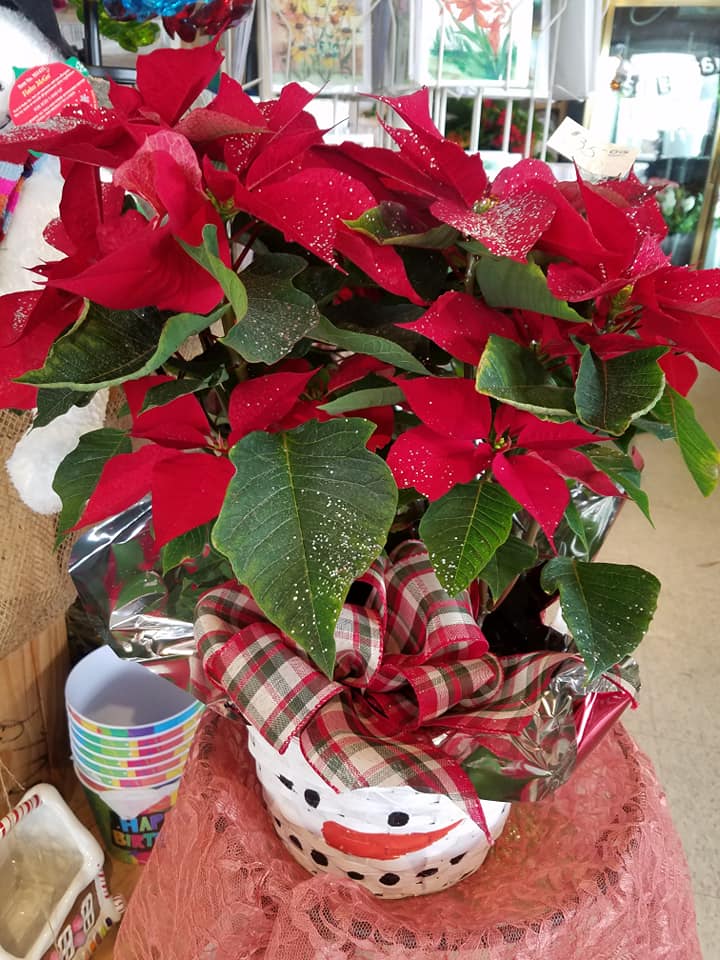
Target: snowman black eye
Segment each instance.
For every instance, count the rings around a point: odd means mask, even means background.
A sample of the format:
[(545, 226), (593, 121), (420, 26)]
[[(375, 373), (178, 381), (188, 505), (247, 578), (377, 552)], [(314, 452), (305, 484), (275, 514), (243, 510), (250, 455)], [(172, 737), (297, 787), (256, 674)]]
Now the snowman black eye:
[(304, 798), (308, 805), (314, 808), (318, 806), (320, 801), (320, 797), (316, 790), (309, 789), (304, 790)]
[(389, 826), (394, 827), (398, 827), (406, 825), (409, 821), (409, 816), (406, 812), (396, 811), (389, 814), (387, 820)]
[(400, 882), (400, 878), (397, 874), (391, 873), (386, 873), (379, 878), (379, 883), (380, 883), (386, 886), (392, 886)]

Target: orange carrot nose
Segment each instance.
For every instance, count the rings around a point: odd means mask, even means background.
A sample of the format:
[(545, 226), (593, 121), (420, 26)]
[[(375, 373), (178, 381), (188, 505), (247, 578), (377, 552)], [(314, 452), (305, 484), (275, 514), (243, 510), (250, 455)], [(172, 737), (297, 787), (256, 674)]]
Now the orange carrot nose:
[(437, 830), (423, 833), (395, 834), (365, 833), (353, 830), (332, 821), (325, 821), (322, 828), (322, 834), (328, 845), (346, 854), (378, 860), (390, 860), (423, 849), (445, 836), (462, 821), (457, 822)]

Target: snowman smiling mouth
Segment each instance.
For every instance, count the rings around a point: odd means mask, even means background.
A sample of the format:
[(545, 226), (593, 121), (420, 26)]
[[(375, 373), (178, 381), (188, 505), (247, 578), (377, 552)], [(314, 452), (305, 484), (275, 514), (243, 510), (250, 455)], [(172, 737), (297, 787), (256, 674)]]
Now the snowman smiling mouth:
[(378, 860), (391, 860), (424, 849), (444, 837), (463, 821), (458, 821), (438, 830), (420, 833), (393, 834), (377, 833), (366, 833), (354, 830), (332, 821), (324, 821), (322, 828), (323, 837), (328, 845), (346, 854)]

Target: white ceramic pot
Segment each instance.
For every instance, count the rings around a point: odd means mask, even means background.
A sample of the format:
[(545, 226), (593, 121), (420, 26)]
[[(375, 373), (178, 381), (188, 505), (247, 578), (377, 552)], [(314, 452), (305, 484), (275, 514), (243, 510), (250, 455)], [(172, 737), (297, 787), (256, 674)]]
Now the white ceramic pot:
[[(489, 850), (487, 838), (475, 822), (447, 796), (419, 792), (410, 787), (382, 788), (361, 788), (335, 793), (309, 765), (302, 754), (298, 741), (294, 738), (282, 756), (250, 726), (249, 747), (276, 832), (289, 852), (304, 868), (313, 873), (326, 873), (358, 881), (377, 897), (398, 898), (427, 894), (448, 888), (478, 870)], [(482, 800), (483, 811), (493, 840), (501, 835), (511, 804)]]

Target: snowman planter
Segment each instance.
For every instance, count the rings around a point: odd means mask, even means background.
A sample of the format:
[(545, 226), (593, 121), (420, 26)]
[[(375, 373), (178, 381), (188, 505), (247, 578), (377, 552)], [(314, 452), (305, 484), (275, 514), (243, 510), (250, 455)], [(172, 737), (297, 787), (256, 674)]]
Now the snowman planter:
[[(320, 671), (297, 645), (268, 620), (245, 587), (231, 581), (206, 593), (196, 606), (195, 631), (198, 654), (193, 666), (193, 690), (199, 699), (244, 718), (265, 801), (279, 837), (293, 857), (309, 871), (353, 879), (381, 898), (398, 898), (441, 891), (476, 871), (505, 826), (512, 799), (525, 798), (525, 785), (535, 780), (562, 783), (576, 754), (573, 698), (552, 690), (552, 704), (563, 704), (561, 715), (552, 714), (547, 730), (541, 723), (551, 705), (542, 700), (558, 670), (576, 666), (576, 658), (564, 653), (539, 652), (498, 658), (488, 651), (469, 592), (451, 598), (441, 589), (423, 544), (409, 540), (375, 563), (360, 580), (366, 592), (350, 591), (364, 602), (346, 601), (335, 628), (336, 657), (332, 677)], [(527, 759), (546, 747), (551, 740), (559, 771), (530, 770)]]
[[(278, 836), (290, 854), (310, 873), (324, 873), (355, 880), (376, 896), (389, 899), (421, 895), (441, 891), (473, 874), (484, 861), (491, 845), (482, 829), (454, 802), (445, 795), (422, 793), (408, 786), (388, 788), (370, 787), (334, 792), (304, 759), (297, 739), (292, 740), (282, 755), (250, 726), (248, 741), (266, 804)], [(510, 803), (482, 801), (483, 812), (493, 842), (501, 834), (510, 810)]]

